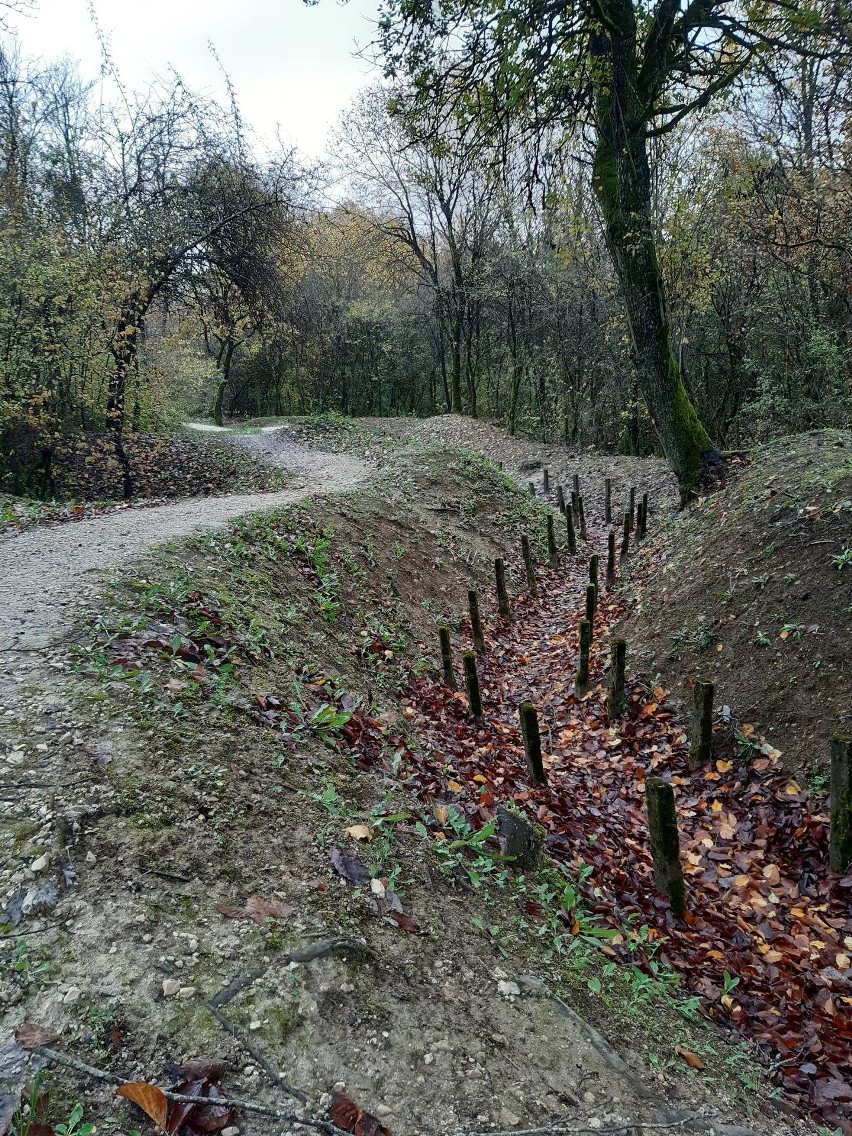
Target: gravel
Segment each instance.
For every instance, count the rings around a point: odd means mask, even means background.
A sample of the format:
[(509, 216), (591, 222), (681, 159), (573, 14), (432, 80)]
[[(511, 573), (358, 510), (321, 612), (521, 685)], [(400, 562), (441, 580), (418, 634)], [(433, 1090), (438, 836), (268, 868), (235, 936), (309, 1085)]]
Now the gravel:
[(278, 492), (241, 494), (189, 499), (154, 507), (139, 507), (78, 522), (34, 529), (0, 536), (0, 653), (39, 650), (59, 644), (72, 628), (78, 613), (100, 593), (103, 572), (125, 566), (143, 553), (167, 541), (223, 527), (231, 520), (243, 514), (282, 507), (307, 496), (349, 491), (368, 478), (374, 470), (367, 463), (351, 455), (319, 452), (293, 440), (283, 429), (255, 435), (231, 435), (230, 440), (254, 454), (259, 460), (289, 470), (298, 480), (292, 487)]

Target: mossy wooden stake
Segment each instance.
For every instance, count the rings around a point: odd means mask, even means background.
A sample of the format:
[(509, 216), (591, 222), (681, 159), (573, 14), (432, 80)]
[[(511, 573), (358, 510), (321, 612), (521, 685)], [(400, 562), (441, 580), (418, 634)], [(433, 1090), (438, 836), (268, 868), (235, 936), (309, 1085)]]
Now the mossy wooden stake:
[(536, 492), (534, 483), (531, 480), (528, 484), (529, 494), (534, 497), (536, 496)]
[(501, 615), (506, 616), (510, 615), (509, 599), (505, 579), (505, 566), (502, 558), (497, 558), (494, 563), (495, 571), (496, 588), (498, 604), (498, 610)]
[(612, 483), (611, 478), (605, 478), (605, 514), (604, 518), (606, 524), (611, 524), (612, 517), (611, 512), (611, 505)]
[(623, 528), (623, 533), (620, 550), (620, 558), (623, 559), (627, 557), (629, 551), (631, 524), (630, 514), (628, 510), (624, 513)]
[(686, 899), (685, 886), (680, 861), (679, 840), (674, 793), (671, 785), (659, 778), (652, 777), (645, 780), (645, 792), (655, 883), (660, 892), (668, 897), (672, 909), (677, 916), (684, 916), (686, 909)]
[(580, 482), (579, 475), (575, 473), (572, 478), (572, 496), (579, 498), (580, 494)]
[(589, 563), (589, 581), (597, 588), (599, 581), (599, 559), (597, 554), (593, 554), (590, 558)]
[(640, 539), (644, 539), (647, 529), (648, 503), (648, 494), (644, 493), (642, 497), (640, 516)]
[(585, 617), (592, 625), (597, 608), (597, 588), (593, 583), (586, 586), (586, 606)]
[(468, 589), (468, 595), (469, 609), (471, 621), (472, 634), (475, 650), (482, 653), (485, 649), (485, 641), (478, 600), (478, 592), (474, 589)]
[(692, 727), (688, 760), (690, 769), (695, 770), (711, 762), (714, 688), (712, 683), (696, 680), (693, 691), (693, 708)]
[(452, 651), (449, 628), (445, 625), (439, 626), (439, 636), (443, 675), (443, 680), (446, 686), (455, 692), (458, 688), (453, 667)]
[(567, 543), (570, 555), (576, 555), (577, 548), (573, 517), (573, 510), (570, 508), (566, 508)]
[(829, 863), (832, 870), (843, 874), (852, 863), (852, 737), (838, 734), (831, 740), (831, 796), (830, 800), (831, 814)]
[(610, 530), (608, 534), (608, 548), (607, 559), (606, 582), (608, 587), (614, 586), (617, 581), (615, 534), (614, 530)]
[(563, 487), (560, 483), (556, 487), (556, 496), (557, 506), (562, 514), (564, 514), (566, 510), (566, 506)]
[(549, 493), (550, 487), (550, 478), (549, 471), (546, 467), (543, 470), (543, 490), (546, 497)]
[(549, 566), (556, 569), (558, 561), (558, 552), (555, 535), (554, 524), (554, 516), (550, 512), (547, 517), (547, 538)]
[(575, 693), (579, 698), (587, 693), (589, 686), (589, 659), (591, 640), (591, 623), (586, 619), (580, 619), (579, 624), (579, 655), (575, 683)]
[(627, 645), (625, 639), (613, 639), (611, 646), (611, 670), (608, 694), (608, 712), (611, 719), (620, 714), (625, 706), (625, 685), (626, 655)]
[(587, 539), (586, 524), (584, 513), (583, 497), (578, 495), (577, 506), (579, 522), (579, 534), (584, 543)]
[(635, 522), (636, 506), (635, 500), (636, 498), (636, 491), (634, 487), (631, 487), (629, 497), (629, 504), (630, 526), (632, 530)]
[(504, 462), (499, 460), (498, 465), (498, 469), (502, 472), (504, 469)]
[(541, 739), (537, 712), (535, 706), (527, 701), (519, 706), (519, 715), (528, 771), (532, 781), (540, 785), (547, 784), (547, 778), (543, 765), (541, 747)]
[(470, 710), (473, 717), (479, 721), (483, 716), (481, 696), (475, 653), (470, 651), (465, 651), (462, 655), (463, 668)]
[(537, 590), (534, 566), (529, 538), (526, 534), (521, 537), (522, 549), (522, 554), (526, 573), (528, 590), (532, 596), (537, 596)]

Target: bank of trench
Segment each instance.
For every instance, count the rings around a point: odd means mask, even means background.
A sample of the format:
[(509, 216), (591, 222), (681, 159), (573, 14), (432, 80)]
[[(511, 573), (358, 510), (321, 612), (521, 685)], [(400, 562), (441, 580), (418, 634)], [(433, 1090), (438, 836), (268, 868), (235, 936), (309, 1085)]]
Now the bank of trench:
[[(585, 870), (515, 875), (476, 834), (493, 805), (479, 792), (490, 770), (453, 779), (444, 767), (469, 726), (464, 705), (423, 677), (433, 665), (437, 620), (457, 621), (470, 579), (479, 586), (486, 612), (494, 555), (509, 556), (522, 530), (544, 556), (543, 506), (483, 459), (447, 447), (400, 446), (372, 484), (354, 492), (254, 516), (163, 550), (112, 586), (92, 623), (44, 659), (53, 679), (21, 669), (0, 716), (9, 804), (2, 818), (7, 921), (28, 946), (0, 974), (3, 1026), (33, 1022), (60, 1035), (62, 1048), (84, 1062), (153, 1082), (184, 1054), (213, 1054), (227, 1063), (226, 1092), (277, 1107), (281, 1096), (204, 1007), (215, 993), (258, 973), (229, 1003), (226, 1015), (322, 1116), (326, 1096), (336, 1083), (396, 1133), (465, 1131), (573, 1121), (717, 1124), (720, 1111), (766, 1134), (811, 1130), (751, 1089), (752, 1056), (696, 1021), (683, 1019), (671, 968), (653, 969), (659, 910), (627, 967), (607, 972), (623, 944), (609, 937), (607, 893), (583, 904), (570, 897)], [(535, 619), (573, 618), (586, 549), (576, 561), (566, 559), (538, 605), (525, 600), (516, 562), (509, 580), (530, 661)], [(116, 1098), (102, 1085), (58, 1084), (51, 1070), (52, 1100), (82, 1100), (88, 1118), (116, 1116)], [(334, 868), (333, 849), (359, 858), (374, 881), (398, 894), (405, 912), (383, 910), (365, 880), (353, 885)], [(616, 1069), (548, 996), (557, 992), (603, 1030), (622, 1055)], [(487, 726), (508, 770), (518, 754), (509, 708), (501, 732)], [(348, 943), (341, 954), (298, 962), (315, 939)], [(419, 745), (417, 725), (448, 732), (432, 758)], [(258, 922), (239, 914), (259, 899), (286, 915)], [(525, 790), (501, 771), (494, 801)], [(522, 672), (505, 630), (505, 679)], [(706, 1070), (689, 1070), (674, 1045), (703, 1055)], [(572, 643), (568, 636), (561, 665), (568, 705)], [(417, 718), (433, 696), (447, 723)], [(272, 1127), (241, 1117), (242, 1130), (265, 1132)], [(33, 904), (44, 888), (51, 898), (44, 912)], [(560, 660), (555, 646), (543, 644), (543, 659)], [(357, 843), (358, 827), (370, 829), (370, 842)], [(125, 1131), (140, 1121), (119, 1112)]]
[[(685, 728), (662, 687), (628, 681), (626, 710), (610, 719), (606, 704), (611, 629), (625, 614), (621, 592), (605, 586), (606, 528), (592, 521), (587, 545), (577, 557), (562, 556), (557, 569), (537, 568), (539, 597), (514, 595), (510, 617), (488, 619), (485, 650), (477, 658), (485, 721), (473, 720), (465, 696), (428, 677), (416, 681), (408, 693), (414, 728), (425, 744), (423, 753), (410, 752), (400, 773), (406, 788), (432, 806), (431, 830), (452, 840), (447, 811), (460, 813), (476, 828), (491, 822), (497, 801), (511, 802), (547, 829), (546, 850), (581, 882), (577, 910), (565, 913), (579, 935), (582, 931), (581, 906), (609, 930), (603, 950), (615, 962), (654, 976), (661, 960), (675, 967), (708, 1016), (755, 1041), (788, 1097), (826, 1122), (852, 1133), (852, 963), (852, 872), (841, 877), (829, 871), (827, 811), (782, 770), (776, 750), (752, 733), (717, 723), (713, 763), (691, 773)], [(645, 777), (665, 778), (675, 789), (689, 911), (681, 921), (654, 887), (644, 799)], [(591, 690), (584, 698), (574, 695), (579, 619), (584, 615), (588, 559), (599, 554), (601, 587), (591, 655)], [(544, 789), (529, 782), (517, 711), (527, 699), (538, 708), (548, 785)], [(457, 645), (473, 649), (469, 620)], [(654, 558), (650, 546), (639, 555)]]

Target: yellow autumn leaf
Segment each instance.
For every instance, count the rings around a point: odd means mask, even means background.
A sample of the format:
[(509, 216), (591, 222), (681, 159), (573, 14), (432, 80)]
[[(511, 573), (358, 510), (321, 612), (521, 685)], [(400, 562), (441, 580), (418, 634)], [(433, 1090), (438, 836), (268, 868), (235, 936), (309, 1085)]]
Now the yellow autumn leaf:
[(372, 838), (372, 833), (369, 827), (363, 824), (357, 824), (349, 827), (345, 830), (345, 834), (356, 841), (363, 842), (369, 842)]
[(459, 793), (462, 791), (462, 787), (460, 783), (454, 780), (447, 781), (447, 787), (448, 791), (455, 793)]

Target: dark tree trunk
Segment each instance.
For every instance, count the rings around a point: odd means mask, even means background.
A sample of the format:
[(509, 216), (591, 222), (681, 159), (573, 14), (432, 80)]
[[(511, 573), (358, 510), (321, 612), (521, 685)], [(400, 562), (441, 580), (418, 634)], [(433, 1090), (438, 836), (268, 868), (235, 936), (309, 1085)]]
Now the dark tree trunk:
[(124, 307), (119, 318), (111, 347), (114, 363), (114, 367), (109, 381), (106, 414), (107, 427), (112, 435), (115, 452), (122, 469), (122, 491), (124, 499), (131, 499), (133, 487), (129, 461), (124, 446), (124, 430), (126, 411), (126, 397), (128, 381), (135, 373), (137, 368), (137, 340), (142, 317), (139, 304), (132, 301)]
[(703, 484), (714, 481), (722, 469), (719, 454), (701, 424), (684, 387), (671, 348), (670, 327), (653, 226), (650, 172), (646, 147), (646, 111), (639, 93), (635, 16), (630, 0), (611, 0), (606, 5), (609, 27), (593, 39), (593, 51), (600, 65), (611, 69), (611, 83), (598, 83), (595, 106), (597, 135), (593, 175), (594, 190), (602, 211), (607, 242), (623, 294), (629, 322), (640, 390), (652, 417), (666, 457), (678, 480), (684, 502)]

